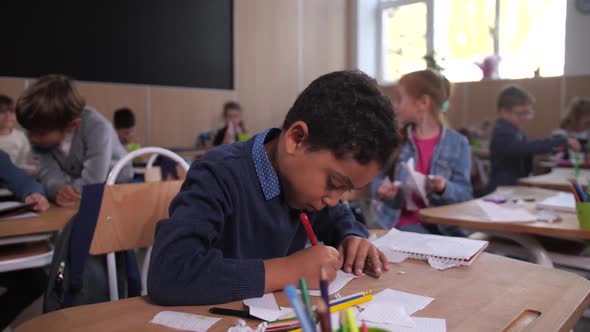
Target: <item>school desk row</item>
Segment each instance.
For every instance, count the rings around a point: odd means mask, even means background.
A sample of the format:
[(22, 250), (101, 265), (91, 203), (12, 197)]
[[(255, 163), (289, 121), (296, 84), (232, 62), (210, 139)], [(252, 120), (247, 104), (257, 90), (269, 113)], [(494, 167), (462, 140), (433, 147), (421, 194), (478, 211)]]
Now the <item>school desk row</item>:
[[(590, 303), (590, 282), (578, 276), (565, 272), (484, 253), (472, 266), (455, 268), (445, 271), (435, 271), (423, 262), (410, 260), (398, 265), (394, 263), (392, 271), (377, 281), (364, 278), (353, 281), (341, 293), (345, 295), (359, 290), (391, 288), (437, 298), (433, 304), (420, 312), (418, 316), (443, 318), (447, 320), (447, 331), (496, 331), (509, 326), (529, 327), (533, 330), (546, 331), (569, 330)], [(132, 330), (165, 330), (165, 328), (148, 323), (155, 314), (165, 308), (151, 304), (146, 297), (68, 309), (41, 316), (22, 325), (17, 331), (33, 331), (42, 327), (46, 330), (71, 330), (82, 328), (92, 331), (101, 329)], [(447, 207), (424, 209), (421, 214), (425, 222), (455, 225), (472, 229), (509, 233), (525, 236), (535, 234), (569, 238), (590, 239), (590, 231), (580, 228), (574, 215), (563, 214), (561, 221), (553, 223), (540, 222), (524, 223), (488, 223), (479, 218), (477, 208), (472, 201)], [(34, 218), (0, 222), (0, 239), (61, 230), (76, 210), (52, 207), (49, 211)], [(517, 195), (532, 196), (539, 200), (555, 192), (522, 187), (509, 188)], [(182, 307), (165, 309), (210, 315), (206, 311), (207, 307)], [(213, 331), (224, 330), (235, 323), (235, 319), (225, 318), (213, 327)], [(279, 303), (285, 305), (287, 301), (278, 294)], [(230, 303), (228, 307), (239, 307), (241, 303)]]

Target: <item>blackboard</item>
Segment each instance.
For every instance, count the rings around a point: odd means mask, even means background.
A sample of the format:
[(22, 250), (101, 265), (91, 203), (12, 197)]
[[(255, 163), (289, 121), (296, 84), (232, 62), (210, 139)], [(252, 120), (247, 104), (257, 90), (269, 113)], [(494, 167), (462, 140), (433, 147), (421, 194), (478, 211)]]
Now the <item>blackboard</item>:
[(233, 0), (227, 0), (79, 0), (51, 1), (3, 1), (0, 5), (0, 76), (33, 78), (52, 73), (63, 73), (77, 80), (223, 89), (233, 89)]

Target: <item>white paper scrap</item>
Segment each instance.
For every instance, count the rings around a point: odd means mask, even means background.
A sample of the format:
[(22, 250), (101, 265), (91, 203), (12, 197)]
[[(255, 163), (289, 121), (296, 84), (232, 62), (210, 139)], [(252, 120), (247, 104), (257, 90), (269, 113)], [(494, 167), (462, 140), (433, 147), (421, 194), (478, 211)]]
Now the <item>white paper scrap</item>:
[(356, 318), (360, 321), (364, 320), (370, 322), (394, 325), (408, 327), (415, 327), (416, 325), (412, 319), (401, 305), (393, 305), (388, 302), (377, 301), (373, 300)]
[[(411, 315), (418, 311), (423, 309), (431, 303), (435, 299), (433, 298), (404, 292), (391, 289), (384, 289), (384, 290), (374, 295), (371, 303), (377, 301), (386, 303), (386, 305), (396, 305), (401, 306), (404, 308), (408, 315)], [(370, 303), (365, 303), (360, 305), (361, 308), (366, 308)]]
[(273, 293), (268, 293), (259, 298), (254, 298), (246, 299), (243, 301), (245, 305), (249, 307), (249, 313), (254, 316), (267, 321), (273, 321), (286, 314), (279, 307)]
[(157, 324), (176, 329), (182, 330), (202, 332), (206, 331), (222, 318), (205, 317), (207, 316), (196, 315), (188, 313), (171, 311), (160, 311), (151, 321), (151, 323)]
[[(336, 277), (329, 285), (329, 296), (337, 292), (347, 285), (349, 282), (358, 277), (357, 275), (351, 274), (338, 270)], [(312, 296), (321, 296), (320, 290), (310, 290), (309, 293)]]

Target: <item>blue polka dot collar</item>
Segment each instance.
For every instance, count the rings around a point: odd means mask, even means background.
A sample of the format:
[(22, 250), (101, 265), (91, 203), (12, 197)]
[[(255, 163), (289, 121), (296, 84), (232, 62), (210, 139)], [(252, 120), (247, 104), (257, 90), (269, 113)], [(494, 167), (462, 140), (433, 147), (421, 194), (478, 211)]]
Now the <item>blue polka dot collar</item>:
[(272, 165), (264, 148), (264, 143), (269, 132), (273, 136), (277, 135), (281, 130), (277, 128), (270, 128), (257, 135), (254, 141), (252, 149), (252, 157), (259, 182), (266, 200), (270, 200), (278, 196), (281, 192), (278, 177)]

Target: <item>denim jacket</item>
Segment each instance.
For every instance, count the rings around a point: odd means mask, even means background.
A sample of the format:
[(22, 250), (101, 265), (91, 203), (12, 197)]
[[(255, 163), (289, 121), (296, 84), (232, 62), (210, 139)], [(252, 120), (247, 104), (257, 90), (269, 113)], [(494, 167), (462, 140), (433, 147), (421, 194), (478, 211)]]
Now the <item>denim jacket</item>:
[[(466, 201), (472, 199), (472, 188), (470, 179), (471, 169), (471, 153), (467, 139), (459, 133), (451, 129), (443, 127), (441, 137), (434, 150), (431, 159), (429, 174), (443, 176), (446, 180), (446, 190), (441, 194), (431, 192), (427, 194), (431, 206), (442, 206)], [(400, 191), (393, 200), (381, 200), (376, 193), (379, 186), (386, 176), (383, 172), (372, 182), (372, 198), (382, 202), (376, 212), (378, 220), (382, 227), (392, 228), (397, 222), (404, 200), (404, 196)], [(402, 148), (395, 169), (395, 180), (405, 182), (408, 177), (408, 173), (401, 165), (401, 161), (406, 162), (413, 157), (417, 164), (418, 155), (416, 146), (411, 134), (412, 128), (408, 128), (408, 139)]]

